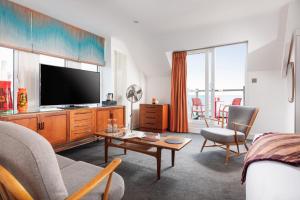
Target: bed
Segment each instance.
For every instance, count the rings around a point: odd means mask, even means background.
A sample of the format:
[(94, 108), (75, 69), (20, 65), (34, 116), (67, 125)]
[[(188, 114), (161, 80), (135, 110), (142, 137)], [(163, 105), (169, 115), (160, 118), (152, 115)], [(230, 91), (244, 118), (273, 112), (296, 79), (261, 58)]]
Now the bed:
[[(272, 142), (269, 135), (265, 137), (269, 137), (270, 141), (265, 141), (269, 138), (261, 138), (260, 141), (254, 143), (245, 158), (245, 164), (252, 159), (252, 160), (246, 168), (246, 173), (243, 175), (246, 187), (246, 200), (300, 200), (300, 180), (299, 153), (298, 154), (300, 148), (299, 139), (294, 138), (288, 142), (285, 142), (285, 138), (274, 138)], [(292, 160), (286, 155), (293, 155)], [(283, 158), (283, 152), (288, 152)], [(276, 145), (275, 143), (281, 143), (280, 145)], [(273, 154), (268, 153), (273, 151)], [(300, 137), (298, 134), (296, 137)], [(290, 146), (294, 146), (291, 149)], [(243, 172), (244, 174), (245, 165)]]
[(246, 200), (300, 200), (300, 167), (296, 167), (286, 164), (274, 161), (260, 161), (251, 164), (248, 168), (246, 179)]

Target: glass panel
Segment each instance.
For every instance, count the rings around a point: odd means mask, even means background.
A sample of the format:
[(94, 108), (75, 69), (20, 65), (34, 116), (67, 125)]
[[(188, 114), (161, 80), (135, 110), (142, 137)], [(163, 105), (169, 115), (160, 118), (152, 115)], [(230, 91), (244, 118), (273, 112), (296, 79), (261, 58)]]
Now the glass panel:
[(5, 111), (12, 110), (13, 106), (13, 92), (14, 94), (13, 87), (13, 49), (4, 48), (0, 47), (0, 112)]
[(93, 64), (82, 63), (68, 60), (66, 62), (66, 67), (77, 69), (79, 69), (89, 71), (97, 72), (98, 70), (98, 66)]
[(67, 60), (66, 61), (66, 67), (77, 69), (81, 69), (81, 63), (73, 61)]
[[(28, 110), (37, 110), (39, 107), (39, 64), (40, 58), (38, 54), (29, 53), (20, 51), (15, 51), (15, 97), (17, 97), (18, 88), (25, 88), (27, 89), (28, 101)], [(17, 98), (15, 98), (15, 109), (17, 109)]]
[[(247, 43), (243, 43), (239, 44), (231, 45), (215, 48), (215, 89), (217, 90), (216, 94), (216, 98), (220, 99), (220, 103), (228, 105), (232, 104), (233, 98), (243, 98), (243, 90), (245, 83), (245, 71), (247, 52)], [(235, 90), (237, 89), (240, 91), (229, 91), (231, 90)]]
[(39, 55), (40, 60), (39, 58), (40, 63), (44, 64), (57, 66), (64, 67), (65, 65), (65, 60), (60, 58), (53, 57), (44, 55)]
[(187, 56), (187, 88), (188, 108), (188, 116), (194, 117), (192, 114), (193, 105), (192, 98), (199, 97), (201, 100), (202, 104), (205, 104), (205, 53), (198, 53), (196, 54), (191, 54)]
[(84, 63), (81, 63), (81, 69), (84, 70), (97, 72), (98, 70), (98, 66), (96, 65)]

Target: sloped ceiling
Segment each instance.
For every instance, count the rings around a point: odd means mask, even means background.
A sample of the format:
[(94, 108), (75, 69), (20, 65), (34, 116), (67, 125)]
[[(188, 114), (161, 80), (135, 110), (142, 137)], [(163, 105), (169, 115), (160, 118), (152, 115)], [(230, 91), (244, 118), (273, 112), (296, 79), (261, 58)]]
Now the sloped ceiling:
[[(286, 4), (291, 0), (228, 0), (224, 1), (218, 0), (44, 0), (40, 1), (34, 0), (12, 0), (12, 1), (41, 12), (50, 16), (100, 35), (116, 37), (124, 41), (131, 53), (138, 67), (144, 72), (146, 76), (161, 76), (169, 73), (170, 69), (167, 59), (165, 49), (160, 48), (163, 41), (160, 36), (174, 33), (211, 24), (216, 24), (222, 22), (262, 14), (260, 13), (275, 11)], [(140, 23), (133, 23), (134, 19)]]

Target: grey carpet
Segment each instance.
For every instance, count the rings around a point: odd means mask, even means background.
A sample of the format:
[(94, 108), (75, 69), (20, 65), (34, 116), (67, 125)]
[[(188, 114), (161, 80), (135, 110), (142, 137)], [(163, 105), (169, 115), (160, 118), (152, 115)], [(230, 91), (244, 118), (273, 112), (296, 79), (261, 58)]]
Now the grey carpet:
[[(123, 155), (123, 150), (114, 148), (109, 148), (109, 161), (116, 157), (121, 157), (123, 161), (117, 172), (124, 178), (126, 190), (125, 191), (124, 200), (165, 200), (163, 199), (181, 200), (185, 199), (190, 200), (218, 200), (222, 199), (235, 200), (245, 199), (245, 187), (240, 182), (243, 159), (243, 157), (232, 157), (228, 165), (224, 165), (225, 151), (217, 148), (205, 148), (201, 154), (200, 149), (203, 142), (202, 136), (195, 134), (183, 134), (187, 137), (192, 138), (192, 142), (180, 151), (176, 152), (175, 167), (171, 168), (171, 152), (168, 150), (163, 150), (162, 155), (162, 172), (160, 181), (156, 181), (156, 162), (155, 158), (139, 153), (128, 151), (127, 155)], [(82, 160), (100, 166), (105, 167), (104, 160), (104, 145), (102, 141), (94, 143), (60, 153), (62, 155), (77, 160)]]

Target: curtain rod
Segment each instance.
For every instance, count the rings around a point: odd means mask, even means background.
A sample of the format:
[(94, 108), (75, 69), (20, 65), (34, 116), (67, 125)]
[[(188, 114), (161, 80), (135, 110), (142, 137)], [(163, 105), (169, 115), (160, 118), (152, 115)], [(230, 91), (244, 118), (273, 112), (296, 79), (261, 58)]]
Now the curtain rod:
[(220, 47), (233, 45), (237, 44), (248, 43), (248, 41), (241, 41), (239, 42), (229, 43), (220, 45), (216, 45), (208, 47), (199, 48), (184, 50), (179, 50), (173, 51), (173, 53), (178, 52), (189, 52), (194, 51), (207, 49)]

